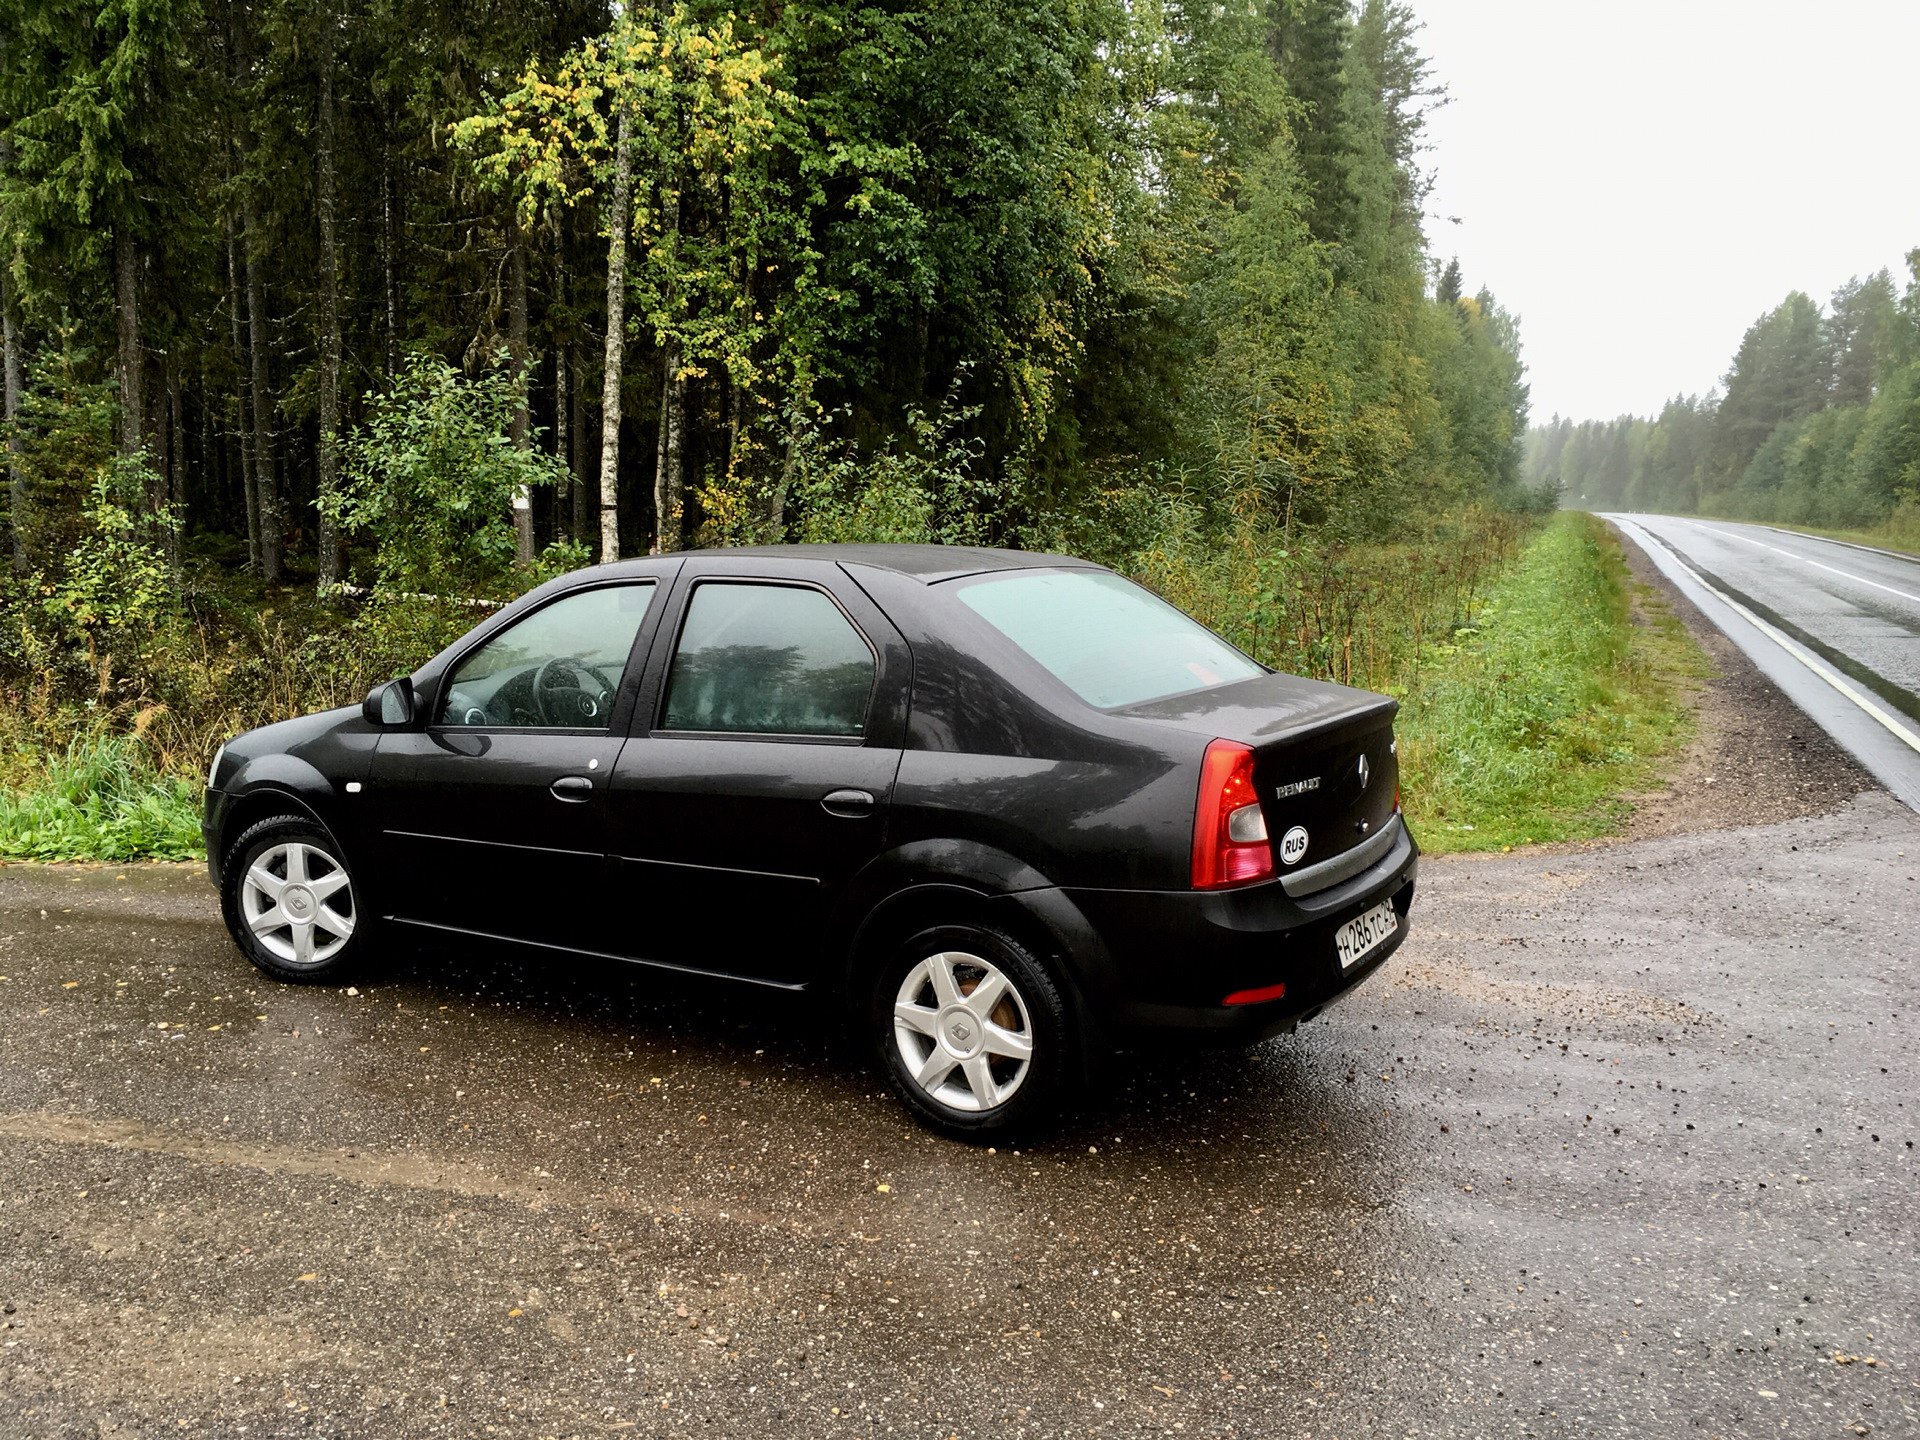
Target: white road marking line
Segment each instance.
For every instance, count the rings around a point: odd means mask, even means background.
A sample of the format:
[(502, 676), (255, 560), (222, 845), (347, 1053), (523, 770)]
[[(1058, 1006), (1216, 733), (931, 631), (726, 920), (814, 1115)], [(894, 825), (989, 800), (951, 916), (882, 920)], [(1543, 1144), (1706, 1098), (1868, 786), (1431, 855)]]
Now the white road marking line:
[(1793, 639), (1721, 591), (1684, 560), (1670, 551), (1671, 559), (1699, 585), (1745, 619), (1810, 671), (1873, 718), (1911, 748), (1920, 754), (1920, 735), (1908, 728), (1845, 681), (1824, 661)]
[(1697, 522), (1687, 522), (1695, 524), (1697, 528), (1744, 542), (1829, 572), (1855, 582), (1885, 591), (1920, 605), (1920, 595), (1905, 591), (1861, 577), (1795, 553), (1737, 533)]

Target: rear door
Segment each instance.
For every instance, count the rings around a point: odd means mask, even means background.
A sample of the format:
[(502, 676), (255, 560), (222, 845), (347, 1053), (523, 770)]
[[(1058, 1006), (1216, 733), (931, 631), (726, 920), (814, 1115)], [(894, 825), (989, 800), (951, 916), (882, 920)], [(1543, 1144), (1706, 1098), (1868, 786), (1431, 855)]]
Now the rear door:
[(478, 644), (450, 666), (444, 680), (420, 703), (432, 707), (423, 730), (383, 732), (368, 779), (367, 794), (379, 828), (383, 909), (399, 921), (430, 928), (575, 949), (601, 949), (606, 931), (603, 888), (607, 785), (622, 745), (637, 671), (657, 610), (658, 585), (650, 579), (568, 591)]
[(626, 918), (611, 948), (630, 958), (787, 984), (802, 983), (811, 976), (828, 914), (846, 881), (880, 850), (900, 755), (911, 663), (904, 643), (864, 594), (836, 567), (818, 562), (724, 559), (686, 566), (663, 622), (668, 628), (607, 796), (611, 884)]

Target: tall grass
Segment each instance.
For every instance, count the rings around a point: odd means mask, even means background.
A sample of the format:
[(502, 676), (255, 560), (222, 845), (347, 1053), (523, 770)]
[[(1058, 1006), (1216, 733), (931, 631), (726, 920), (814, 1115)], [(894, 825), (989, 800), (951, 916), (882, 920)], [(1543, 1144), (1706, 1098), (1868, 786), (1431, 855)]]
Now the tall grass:
[(1677, 691), (1679, 677), (1704, 673), (1706, 663), (1681, 624), (1650, 590), (1638, 596), (1645, 623), (1636, 623), (1630, 577), (1617, 542), (1598, 519), (1564, 511), (1529, 544), (1517, 563), (1493, 586), (1475, 626), (1442, 647), (1425, 669), (1425, 683), (1407, 697), (1400, 724), (1404, 803), (1424, 844), (1435, 850), (1480, 850), (1603, 834), (1616, 827), (1628, 809), (1622, 796), (1649, 784), (1656, 759), (1680, 746), (1691, 732), (1692, 714)]
[(36, 757), (15, 755), (11, 769), (26, 772), (25, 784), (0, 791), (0, 858), (15, 860), (187, 860), (203, 856), (200, 822), (202, 786), (196, 777), (160, 773), (142, 735), (96, 732), (74, 738), (64, 748)]
[(1344, 544), (1310, 540), (1294, 542), (1261, 525), (1238, 526), (1221, 539), (1167, 525), (1158, 538), (1114, 563), (1263, 662), (1281, 670), (1400, 695), (1416, 692), (1424, 671), (1440, 653), (1434, 647), (1472, 623), (1495, 580), (1517, 555), (1538, 521), (1503, 512), (1469, 509), (1429, 518), (1399, 541)]

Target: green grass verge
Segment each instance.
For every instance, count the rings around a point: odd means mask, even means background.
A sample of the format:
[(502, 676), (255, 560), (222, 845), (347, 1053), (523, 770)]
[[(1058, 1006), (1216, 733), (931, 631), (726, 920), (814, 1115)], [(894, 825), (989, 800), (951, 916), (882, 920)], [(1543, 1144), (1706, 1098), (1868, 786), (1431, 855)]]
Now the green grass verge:
[(1423, 666), (1418, 689), (1404, 697), (1400, 725), (1403, 793), (1409, 817), (1425, 849), (1436, 852), (1502, 849), (1529, 843), (1594, 837), (1616, 831), (1630, 809), (1623, 797), (1654, 783), (1656, 761), (1680, 748), (1693, 732), (1693, 712), (1683, 693), (1686, 680), (1708, 674), (1706, 658), (1655, 591), (1634, 583), (1615, 537), (1593, 516), (1565, 511), (1538, 534), (1494, 589), (1484, 610)]
[(25, 785), (0, 791), (0, 859), (50, 861), (188, 860), (204, 857), (200, 830), (201, 786), (195, 779), (158, 774), (138, 736), (97, 734), (76, 739), (65, 749), (38, 758)]
[(1780, 530), (1851, 542), (1920, 558), (1920, 526), (1910, 523), (1898, 525), (1891, 523), (1878, 529), (1868, 530), (1832, 529), (1776, 522), (1749, 522), (1766, 524)]

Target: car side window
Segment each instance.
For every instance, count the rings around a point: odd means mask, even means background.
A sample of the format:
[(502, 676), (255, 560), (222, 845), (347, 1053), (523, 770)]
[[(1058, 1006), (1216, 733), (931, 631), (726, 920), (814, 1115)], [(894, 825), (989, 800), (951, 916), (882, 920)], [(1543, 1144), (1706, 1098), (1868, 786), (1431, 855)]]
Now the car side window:
[(875, 656), (864, 639), (829, 596), (809, 587), (711, 582), (700, 583), (693, 592), (669, 676), (663, 729), (693, 731), (855, 737), (862, 736), (875, 674)]
[(605, 729), (638, 630), (654, 594), (655, 585), (650, 581), (601, 587), (571, 594), (547, 605), (486, 641), (458, 663), (450, 678), (435, 723), (445, 726), (583, 729)]

